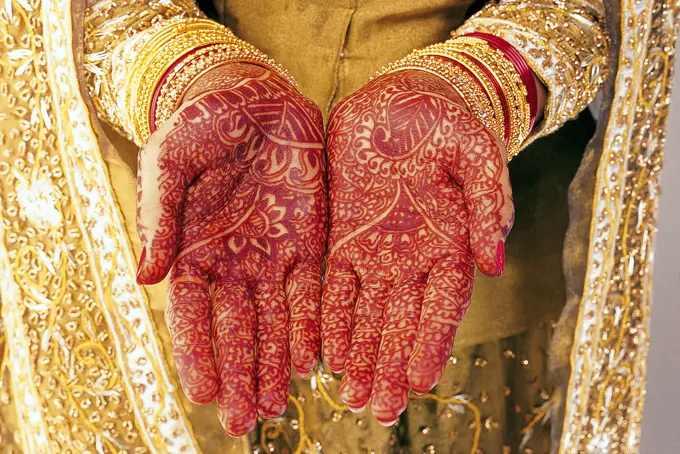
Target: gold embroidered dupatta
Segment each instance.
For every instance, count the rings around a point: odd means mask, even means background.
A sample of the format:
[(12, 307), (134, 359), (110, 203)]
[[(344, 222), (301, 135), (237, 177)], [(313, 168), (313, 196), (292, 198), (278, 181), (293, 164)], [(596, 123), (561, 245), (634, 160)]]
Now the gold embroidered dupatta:
[[(0, 435), (3, 449), (13, 444), (28, 453), (93, 450), (107, 453), (121, 449), (119, 443), (158, 452), (199, 452), (169, 369), (143, 289), (134, 282), (133, 240), (126, 235), (125, 223), (134, 218), (117, 205), (109, 176), (110, 166), (117, 165), (114, 151), (98, 126), (82, 87), (82, 2), (10, 0), (0, 7), (0, 120), (1, 183), (0, 282), (3, 345)], [(554, 337), (551, 359), (557, 385), (558, 408), (553, 417), (553, 452), (588, 452), (598, 448), (615, 452), (633, 452), (638, 450), (648, 336), (651, 255), (662, 153), (673, 64), (673, 48), (677, 31), (678, 5), (668, 0), (608, 3), (608, 21), (613, 47), (610, 76), (596, 133), (571, 189), (572, 222), (564, 249), (569, 301)], [(3, 425), (17, 429), (17, 439)]]

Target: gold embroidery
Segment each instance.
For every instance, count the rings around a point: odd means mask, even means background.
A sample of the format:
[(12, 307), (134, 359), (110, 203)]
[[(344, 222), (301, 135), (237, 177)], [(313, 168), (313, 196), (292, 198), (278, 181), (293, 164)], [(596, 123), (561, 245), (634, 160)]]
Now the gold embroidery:
[(659, 179), (673, 73), (674, 48), (678, 29), (678, 2), (651, 0), (642, 3), (621, 2), (620, 17), (622, 34), (614, 96), (604, 140), (604, 145), (597, 172), (597, 184), (594, 198), (587, 273), (571, 355), (572, 372), (566, 396), (564, 423), (559, 452), (638, 452), (644, 394), (649, 333), (652, 251), (659, 190)]
[(493, 34), (506, 40), (522, 53), (531, 67), (547, 88), (549, 92), (543, 119), (526, 141), (525, 146), (538, 137), (551, 133), (580, 112), (592, 101), (606, 76), (609, 43), (604, 30), (604, 7), (601, 0), (579, 0), (567, 2), (552, 0), (503, 0), (498, 4), (491, 4), (463, 24), (453, 35), (458, 36), (473, 32), (483, 32)]
[(125, 126), (130, 124), (128, 113), (125, 109), (125, 87), (130, 81), (128, 71), (146, 42), (153, 37), (155, 33), (175, 22), (203, 16), (192, 0), (171, 0), (143, 2), (134, 0), (88, 0), (85, 21), (85, 65), (88, 89), (100, 116), (118, 129), (123, 135), (132, 136)]
[(0, 48), (1, 73), (0, 82), (0, 192), (2, 199), (0, 210), (0, 293), (2, 297), (2, 319), (7, 339), (12, 398), (19, 418), (19, 437), (24, 451), (33, 454), (52, 452), (150, 452), (198, 452), (165, 363), (142, 289), (135, 283), (134, 260), (78, 84), (72, 50), (70, 1), (57, 0), (44, 3), (9, 1), (0, 10), (0, 34), (8, 45)]

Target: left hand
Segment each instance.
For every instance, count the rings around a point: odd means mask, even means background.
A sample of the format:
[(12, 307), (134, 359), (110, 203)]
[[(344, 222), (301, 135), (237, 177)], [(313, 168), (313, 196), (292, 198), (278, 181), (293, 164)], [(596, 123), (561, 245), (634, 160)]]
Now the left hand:
[(329, 253), (323, 291), (322, 316), (323, 359), (335, 373), (344, 371), (340, 394), (352, 411), (361, 411), (370, 399), (373, 412), (381, 424), (392, 425), (408, 403), (409, 388), (425, 394), (439, 381), (453, 345), (455, 332), (468, 307), (472, 290), (474, 264), (488, 276), (500, 276), (504, 267), (504, 241), (514, 219), (505, 146), (470, 113), (463, 100), (449, 84), (433, 74), (416, 70), (406, 70), (381, 76), (345, 100), (331, 114), (328, 135), (330, 218)]

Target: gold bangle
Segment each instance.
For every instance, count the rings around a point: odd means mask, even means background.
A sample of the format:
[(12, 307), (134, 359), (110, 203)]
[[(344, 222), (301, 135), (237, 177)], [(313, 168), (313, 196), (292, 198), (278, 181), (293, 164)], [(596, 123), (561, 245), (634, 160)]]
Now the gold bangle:
[(486, 68), (496, 79), (503, 92), (505, 99), (509, 116), (510, 136), (508, 142), (508, 152), (511, 157), (520, 152), (522, 144), (530, 132), (530, 121), (531, 117), (526, 88), (514, 66), (505, 56), (502, 52), (491, 47), (485, 40), (471, 37), (460, 37), (441, 44), (440, 46), (450, 53), (461, 53), (470, 57)]
[(492, 81), (484, 71), (476, 64), (463, 54), (444, 51), (435, 45), (415, 52), (414, 54), (439, 56), (456, 63), (464, 68), (472, 74), (473, 78), (471, 79), (476, 85), (480, 85), (486, 94), (491, 103), (494, 115), (499, 125), (498, 129), (500, 132), (499, 139), (508, 145), (505, 139), (506, 135), (506, 121), (503, 101), (500, 96)]
[[(494, 102), (490, 99), (488, 95), (473, 78), (461, 68), (446, 62), (432, 55), (417, 55), (413, 54), (382, 68), (378, 75), (409, 69), (422, 70), (436, 75), (449, 83), (465, 102), (471, 112), (484, 126), (502, 139), (504, 132), (504, 125), (503, 118), (498, 116), (498, 111), (493, 107)], [(500, 103), (500, 99), (496, 96), (496, 103)]]
[[(208, 53), (218, 48), (214, 46), (222, 46), (220, 61), (212, 61), (212, 65), (228, 61), (239, 61), (255, 63), (270, 68), (288, 81), (297, 89), (297, 84), (283, 68), (253, 46), (239, 39), (227, 28), (215, 22), (205, 19), (186, 18), (173, 22), (154, 34), (143, 46), (134, 61), (129, 84), (130, 90), (127, 94), (125, 102), (129, 112), (133, 139), (140, 147), (151, 133), (150, 117), (153, 98), (157, 88), (164, 89), (157, 86), (163, 80), (173, 82), (164, 93), (169, 96), (167, 100), (161, 96), (158, 100), (162, 105), (161, 110), (156, 110), (165, 120), (176, 102), (182, 98), (179, 89), (188, 87), (184, 76), (174, 80), (183, 70), (198, 69), (200, 73), (209, 63), (200, 61), (191, 51), (198, 53), (205, 47)], [(172, 77), (163, 78), (171, 67)]]
[(134, 61), (129, 83), (130, 91), (126, 100), (127, 107), (131, 113), (132, 135), (138, 145), (142, 145), (150, 133), (149, 115), (152, 98), (157, 84), (163, 75), (178, 58), (195, 48), (220, 42), (227, 42), (236, 40), (235, 36), (226, 28), (212, 21), (204, 19), (188, 19), (175, 21), (154, 34), (150, 40), (146, 42)]
[(453, 37), (475, 32), (487, 33), (500, 37), (515, 47), (523, 56), (536, 75), (547, 88), (548, 93), (541, 123), (535, 128), (524, 144), (538, 137), (554, 131), (568, 120), (575, 117), (592, 100), (608, 73), (609, 41), (598, 2), (578, 2), (579, 7), (569, 8), (555, 2), (517, 0), (503, 3), (499, 7), (485, 8), (451, 33)]
[(240, 40), (229, 44), (218, 44), (199, 49), (181, 62), (177, 63), (166, 77), (159, 89), (159, 93), (154, 114), (155, 120), (154, 126), (157, 128), (173, 114), (179, 106), (186, 91), (200, 76), (216, 66), (228, 62), (240, 62), (256, 64), (270, 69), (297, 88), (295, 81), (283, 68), (271, 59), (248, 43)]

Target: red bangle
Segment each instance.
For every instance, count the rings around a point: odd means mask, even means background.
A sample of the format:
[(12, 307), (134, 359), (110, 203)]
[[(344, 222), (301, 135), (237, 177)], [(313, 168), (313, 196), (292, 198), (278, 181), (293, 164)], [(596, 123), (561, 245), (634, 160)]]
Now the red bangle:
[[(479, 67), (479, 68), (487, 77), (496, 91), (500, 99), (503, 110), (504, 120), (504, 142), (506, 146), (509, 144), (510, 132), (510, 121), (508, 104), (503, 90), (498, 81), (487, 67), (475, 58), (469, 55), (465, 55), (465, 57)], [(454, 60), (442, 55), (433, 55), (436, 57), (440, 58), (458, 66), (470, 74), (482, 88), (483, 86), (467, 67)]]
[(183, 54), (172, 63), (164, 72), (154, 90), (151, 101), (149, 115), (149, 120), (150, 132), (153, 133), (156, 129), (156, 110), (158, 98), (160, 94), (161, 89), (167, 80), (168, 77), (172, 70), (185, 59), (193, 54), (203, 47), (207, 47), (208, 45), (193, 48), (193, 49)]
[(534, 73), (521, 53), (512, 45), (502, 38), (491, 34), (479, 32), (474, 32), (462, 36), (472, 37), (485, 40), (493, 48), (501, 51), (508, 60), (512, 63), (519, 75), (527, 90), (527, 99), (530, 109), (530, 131), (534, 126), (538, 111), (538, 88), (536, 84)]

